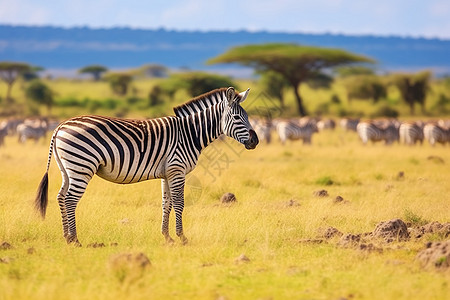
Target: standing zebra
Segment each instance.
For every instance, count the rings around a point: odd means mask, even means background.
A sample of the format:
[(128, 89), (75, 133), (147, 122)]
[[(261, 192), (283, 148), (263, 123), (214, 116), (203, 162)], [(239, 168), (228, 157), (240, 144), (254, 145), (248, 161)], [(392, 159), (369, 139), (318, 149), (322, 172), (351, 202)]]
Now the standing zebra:
[(31, 139), (35, 140), (36, 144), (38, 142), (40, 138), (45, 138), (48, 128), (48, 122), (45, 120), (25, 120), (25, 122), (17, 126), (18, 139), (20, 143), (24, 143), (28, 140), (26, 139)]
[(369, 140), (373, 142), (384, 140), (386, 145), (392, 144), (393, 142), (398, 140), (399, 136), (398, 132), (398, 128), (393, 124), (386, 124), (384, 127), (378, 126), (372, 121), (363, 121), (359, 122), (356, 129), (359, 136), (363, 143), (363, 144), (367, 144)]
[(423, 130), (424, 132), (425, 139), (427, 139), (429, 143), (433, 146), (437, 143), (440, 143), (444, 145), (448, 142), (450, 143), (450, 129), (444, 128), (438, 125), (439, 124), (430, 123), (425, 125)]
[(357, 131), (357, 126), (360, 120), (358, 119), (354, 119), (344, 118), (340, 120), (340, 126), (346, 131)]
[(272, 143), (271, 142), (271, 132), (273, 127), (271, 119), (267, 118), (263, 118), (265, 119), (255, 119), (251, 120), (251, 122), (256, 133), (260, 141), (264, 141), (268, 144)]
[(302, 139), (304, 144), (311, 144), (311, 138), (314, 133), (318, 131), (315, 121), (303, 122), (305, 124), (299, 125), (298, 121), (294, 120), (285, 120), (283, 121), (278, 121), (276, 127), (277, 132), (280, 140), (283, 145), (285, 144), (286, 140), (297, 140)]
[(186, 175), (194, 169), (201, 151), (223, 133), (244, 145), (246, 149), (254, 149), (258, 143), (258, 139), (248, 120), (248, 115), (240, 105), (247, 97), (249, 90), (236, 95), (233, 87), (214, 90), (198, 97), (180, 106), (174, 108), (175, 116), (165, 117), (147, 120), (132, 120), (95, 116), (83, 116), (70, 119), (60, 124), (55, 130), (51, 139), (46, 172), (39, 186), (35, 202), (37, 208), (44, 218), (48, 200), (48, 171), (53, 152), (62, 176), (62, 186), (57, 197), (61, 212), (64, 236), (67, 242), (79, 245), (76, 232), (75, 209), (87, 186), (94, 174), (114, 183), (128, 184), (158, 178), (162, 179), (162, 232), (167, 242), (174, 242), (169, 235), (169, 216), (173, 206), (176, 219), (176, 233), (183, 243), (187, 242), (182, 225), (182, 214), (184, 206), (184, 188)]
[(415, 145), (417, 141), (419, 141), (421, 145), (423, 142), (424, 137), (423, 128), (423, 123), (419, 122), (405, 122), (400, 125), (399, 130), (400, 141), (408, 145)]

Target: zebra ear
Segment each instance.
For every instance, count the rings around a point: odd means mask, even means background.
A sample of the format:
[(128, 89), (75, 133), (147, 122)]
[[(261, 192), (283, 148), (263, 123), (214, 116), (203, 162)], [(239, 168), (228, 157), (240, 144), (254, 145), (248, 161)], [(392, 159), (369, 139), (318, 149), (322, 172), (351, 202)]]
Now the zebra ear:
[(234, 103), (233, 102), (235, 101), (235, 89), (233, 87), (229, 87), (226, 92), (226, 97), (228, 101), (229, 106), (230, 105)]
[(246, 91), (239, 93), (240, 98), (239, 103), (241, 103), (245, 101), (247, 97), (250, 90), (250, 89), (249, 87)]

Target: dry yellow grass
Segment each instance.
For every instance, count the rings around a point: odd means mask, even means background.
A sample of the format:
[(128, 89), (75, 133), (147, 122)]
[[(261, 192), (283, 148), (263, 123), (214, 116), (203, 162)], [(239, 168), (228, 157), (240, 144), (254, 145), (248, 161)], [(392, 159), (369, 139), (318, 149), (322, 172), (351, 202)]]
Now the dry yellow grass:
[[(310, 147), (299, 143), (260, 145), (254, 151), (246, 151), (229, 139), (226, 144), (218, 142), (205, 151), (219, 151), (221, 159), (211, 161), (202, 156), (199, 165), (188, 181), (183, 225), (190, 244), (184, 246), (178, 241), (172, 246), (166, 245), (160, 231), (161, 210), (160, 182), (156, 180), (132, 185), (117, 185), (95, 178), (90, 184), (77, 209), (78, 234), (84, 248), (68, 247), (63, 239), (59, 209), (55, 200), (61, 181), (59, 172), (53, 160), (50, 173), (48, 218), (42, 222), (34, 212), (32, 202), (39, 181), (45, 170), (49, 141), (19, 145), (13, 138), (7, 138), (5, 147), (0, 148), (0, 242), (5, 241), (13, 245), (12, 249), (0, 251), (0, 258), (8, 258), (8, 263), (0, 263), (0, 299), (215, 299), (222, 297), (229, 299), (335, 299), (339, 298), (374, 299), (448, 299), (450, 274), (423, 270), (415, 260), (416, 253), (428, 239), (436, 239), (436, 236), (384, 245), (385, 251), (368, 253), (357, 250), (338, 247), (334, 242), (317, 244), (300, 242), (305, 239), (315, 239), (319, 228), (333, 226), (343, 232), (360, 233), (372, 231), (377, 223), (395, 218), (445, 222), (450, 221), (450, 155), (447, 147), (426, 145), (414, 147), (396, 145), (387, 148), (381, 144), (362, 146), (355, 134), (338, 131), (316, 134)], [(129, 280), (123, 280), (107, 265), (111, 257), (123, 253), (145, 253), (152, 265), (141, 273), (130, 275)], [(218, 198), (225, 192), (235, 193), (238, 203), (231, 205), (221, 205)], [(323, 198), (313, 197), (313, 191), (326, 188), (330, 196)], [(244, 253), (251, 261), (238, 263), (234, 260)], [(341, 195), (347, 203), (333, 204), (333, 198)], [(441, 157), (445, 164), (428, 159), (431, 155)], [(105, 247), (97, 248), (87, 247), (92, 243), (104, 243)], [(171, 234), (175, 236), (173, 215), (171, 221)], [(404, 172), (404, 179), (397, 178), (399, 172)]]

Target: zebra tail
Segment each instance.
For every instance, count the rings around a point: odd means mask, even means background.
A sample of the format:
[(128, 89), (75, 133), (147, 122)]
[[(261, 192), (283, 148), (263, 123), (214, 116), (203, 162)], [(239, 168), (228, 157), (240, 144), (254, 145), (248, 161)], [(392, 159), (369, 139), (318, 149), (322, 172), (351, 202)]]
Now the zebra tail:
[(38, 187), (38, 188), (35, 200), (35, 208), (40, 214), (43, 219), (45, 219), (46, 211), (48, 203), (48, 175), (54, 143), (57, 131), (59, 130), (60, 125), (55, 130), (52, 136), (50, 143), (48, 159), (46, 172), (43, 177)]
[(42, 218), (44, 219), (46, 214), (46, 210), (48, 202), (48, 170), (44, 175), (38, 187), (37, 196), (36, 194), (35, 203), (35, 207), (38, 212), (40, 212)]

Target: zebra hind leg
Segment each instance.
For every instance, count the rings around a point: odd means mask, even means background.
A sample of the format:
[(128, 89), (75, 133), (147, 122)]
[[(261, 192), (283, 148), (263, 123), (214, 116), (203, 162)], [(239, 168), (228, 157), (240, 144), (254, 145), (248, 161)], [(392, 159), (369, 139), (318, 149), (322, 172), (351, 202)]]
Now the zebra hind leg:
[(62, 220), (63, 231), (63, 235), (65, 239), (67, 239), (69, 234), (68, 225), (67, 214), (65, 202), (65, 198), (67, 193), (68, 187), (68, 180), (67, 175), (63, 172), (61, 172), (63, 176), (62, 185), (59, 192), (57, 196), (57, 200), (60, 208)]
[(175, 212), (176, 222), (176, 233), (179, 238), (183, 244), (187, 244), (188, 240), (185, 236), (183, 230), (182, 219), (182, 215), (184, 207), (184, 195), (185, 175), (183, 174), (178, 176), (174, 176), (169, 180), (170, 196), (173, 203), (173, 207)]
[(161, 180), (162, 196), (162, 226), (161, 231), (165, 238), (166, 242), (170, 244), (174, 243), (174, 240), (170, 237), (169, 232), (169, 221), (170, 213), (172, 209), (172, 201), (170, 196), (170, 192), (167, 181), (163, 179)]
[(66, 237), (67, 244), (73, 244), (76, 246), (81, 246), (80, 242), (78, 241), (76, 227), (75, 211), (78, 203), (84, 193), (90, 178), (79, 179), (69, 178), (69, 186), (66, 194), (65, 201), (65, 211), (67, 218), (67, 227), (68, 233)]

